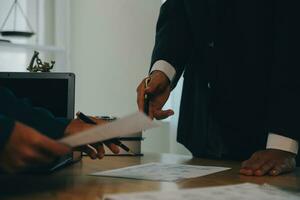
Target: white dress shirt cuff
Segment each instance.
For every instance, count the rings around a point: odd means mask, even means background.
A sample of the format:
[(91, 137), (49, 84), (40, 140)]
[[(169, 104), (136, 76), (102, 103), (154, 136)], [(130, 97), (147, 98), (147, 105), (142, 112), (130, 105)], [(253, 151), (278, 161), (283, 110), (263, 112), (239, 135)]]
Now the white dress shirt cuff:
[(163, 72), (169, 79), (171, 83), (176, 74), (176, 71), (174, 67), (169, 63), (163, 60), (159, 60), (157, 61), (156, 61), (152, 67), (151, 71), (149, 72), (152, 73), (152, 72), (157, 70)]
[(278, 134), (270, 133), (268, 137), (267, 144), (266, 148), (269, 149), (276, 149), (285, 151), (290, 152), (296, 154), (298, 154), (298, 141), (294, 140), (290, 138), (279, 135)]

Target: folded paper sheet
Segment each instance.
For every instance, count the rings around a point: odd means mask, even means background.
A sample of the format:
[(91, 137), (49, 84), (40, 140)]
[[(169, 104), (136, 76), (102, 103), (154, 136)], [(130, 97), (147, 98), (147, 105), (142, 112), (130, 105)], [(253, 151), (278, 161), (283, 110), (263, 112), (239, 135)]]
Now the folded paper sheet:
[(159, 122), (154, 122), (143, 113), (142, 112), (138, 112), (128, 116), (106, 124), (102, 125), (95, 126), (95, 127), (79, 133), (60, 139), (62, 140), (59, 141), (72, 147), (75, 147), (87, 144), (90, 144), (124, 136), (126, 135), (133, 134), (149, 129), (154, 128), (159, 126)]
[(134, 166), (113, 170), (101, 172), (92, 173), (91, 175), (100, 176), (119, 177), (123, 178), (140, 179), (158, 181), (178, 181), (183, 179), (192, 178), (203, 176), (222, 171), (230, 169), (230, 168), (219, 167), (209, 166), (201, 166), (191, 165), (175, 164), (153, 163), (149, 163), (147, 164)]

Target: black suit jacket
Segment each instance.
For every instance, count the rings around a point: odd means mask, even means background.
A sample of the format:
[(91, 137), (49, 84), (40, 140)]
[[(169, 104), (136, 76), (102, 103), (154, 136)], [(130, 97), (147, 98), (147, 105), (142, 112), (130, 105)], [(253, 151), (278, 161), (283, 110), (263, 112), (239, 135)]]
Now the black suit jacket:
[(240, 159), (246, 159), (255, 151), (265, 148), (267, 136), (269, 132), (280, 134), (300, 141), (300, 80), (299, 41), (300, 33), (298, 28), (300, 16), (298, 1), (266, 0), (169, 0), (162, 6), (157, 26), (156, 42), (153, 53), (152, 64), (161, 59), (167, 61), (175, 67), (177, 73), (174, 82), (174, 86), (184, 71), (184, 82), (178, 130), (178, 141), (185, 145), (195, 156)]

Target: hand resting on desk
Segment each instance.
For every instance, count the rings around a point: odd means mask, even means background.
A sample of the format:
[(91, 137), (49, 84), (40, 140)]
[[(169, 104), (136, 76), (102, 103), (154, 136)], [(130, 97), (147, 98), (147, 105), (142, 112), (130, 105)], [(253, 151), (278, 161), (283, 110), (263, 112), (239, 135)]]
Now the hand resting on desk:
[(295, 156), (297, 155), (285, 151), (273, 149), (266, 149), (268, 150), (259, 151), (254, 153), (251, 157), (251, 158), (243, 162), (242, 165), (240, 172), (241, 174), (249, 176), (260, 176), (267, 175), (276, 176), (285, 173), (293, 171), (295, 169), (296, 165)]

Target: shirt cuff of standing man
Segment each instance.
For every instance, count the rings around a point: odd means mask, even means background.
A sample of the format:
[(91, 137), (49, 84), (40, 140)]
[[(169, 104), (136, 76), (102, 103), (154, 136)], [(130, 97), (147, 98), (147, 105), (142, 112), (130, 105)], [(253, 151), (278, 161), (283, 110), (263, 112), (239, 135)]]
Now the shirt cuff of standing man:
[(268, 137), (267, 144), (266, 148), (269, 149), (276, 149), (285, 151), (290, 152), (296, 154), (298, 154), (298, 143), (297, 141), (292, 139), (278, 134), (270, 133), (269, 133)]
[[(285, 137), (279, 134), (273, 133), (269, 133), (266, 146), (266, 149), (275, 149), (290, 152), (296, 154), (298, 154), (298, 150), (299, 146), (298, 141), (295, 140), (287, 137)], [(176, 70), (175, 69), (171, 64), (164, 60), (157, 60), (153, 65), (150, 72), (151, 73), (154, 71), (159, 71), (163, 72), (169, 79), (171, 83), (176, 74)]]

